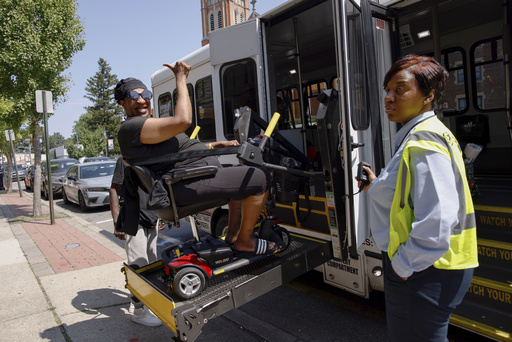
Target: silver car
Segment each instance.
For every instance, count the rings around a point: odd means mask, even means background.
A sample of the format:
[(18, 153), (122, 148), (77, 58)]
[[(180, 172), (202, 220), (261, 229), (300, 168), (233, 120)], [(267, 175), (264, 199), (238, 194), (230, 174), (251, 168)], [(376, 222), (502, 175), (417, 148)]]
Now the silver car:
[(65, 204), (72, 202), (79, 204), (82, 211), (86, 211), (92, 207), (104, 206), (109, 205), (109, 191), (111, 184), (113, 174), (116, 165), (116, 161), (105, 161), (101, 162), (95, 162), (73, 165), (67, 172), (63, 179), (62, 196)]

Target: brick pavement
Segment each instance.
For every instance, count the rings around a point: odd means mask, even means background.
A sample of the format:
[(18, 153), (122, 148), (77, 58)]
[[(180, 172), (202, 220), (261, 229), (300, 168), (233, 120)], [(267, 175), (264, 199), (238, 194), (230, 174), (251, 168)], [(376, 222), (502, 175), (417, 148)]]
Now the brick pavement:
[[(89, 236), (72, 226), (62, 218), (56, 217), (54, 225), (51, 226), (49, 216), (45, 219), (36, 219), (32, 218), (33, 209), (31, 200), (25, 197), (20, 197), (18, 193), (1, 194), (2, 199), (14, 216), (6, 219), (13, 220), (17, 218), (22, 227), (31, 238), (49, 263), (55, 273), (59, 273), (76, 270), (123, 260), (121, 257), (111, 251)], [(49, 214), (48, 208), (43, 205), (43, 214)]]

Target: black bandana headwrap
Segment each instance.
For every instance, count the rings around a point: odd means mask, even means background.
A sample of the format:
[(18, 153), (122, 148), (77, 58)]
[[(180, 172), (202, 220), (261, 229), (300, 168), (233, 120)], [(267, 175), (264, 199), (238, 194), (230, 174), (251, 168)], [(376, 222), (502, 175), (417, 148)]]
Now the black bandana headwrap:
[(134, 89), (140, 88), (146, 90), (147, 88), (142, 81), (139, 80), (135, 78), (130, 77), (130, 78), (123, 79), (118, 82), (115, 88), (114, 97), (115, 95), (115, 99), (119, 104), (119, 101), (125, 99), (128, 92)]

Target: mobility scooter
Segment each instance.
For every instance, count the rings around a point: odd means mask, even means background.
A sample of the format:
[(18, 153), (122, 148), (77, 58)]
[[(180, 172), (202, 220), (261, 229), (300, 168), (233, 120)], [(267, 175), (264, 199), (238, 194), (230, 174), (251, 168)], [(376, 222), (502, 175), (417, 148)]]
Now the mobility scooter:
[[(200, 237), (195, 219), (192, 215), (202, 210), (227, 204), (227, 199), (199, 203), (184, 207), (178, 206), (174, 198), (172, 186), (181, 180), (204, 176), (216, 173), (218, 168), (214, 166), (206, 166), (197, 168), (176, 170), (164, 179), (167, 186), (171, 205), (154, 211), (163, 220), (167, 222), (174, 222), (174, 225), (179, 226), (179, 219), (188, 216), (194, 238), (190, 241), (171, 246), (162, 251), (161, 255), (165, 271), (159, 278), (168, 285), (168, 289), (184, 300), (198, 296), (205, 288), (207, 279), (235, 270), (264, 258), (272, 256), (267, 254), (246, 256), (236, 252), (221, 238), (208, 235)], [(258, 146), (245, 141), (239, 147), (214, 150), (198, 151), (204, 153), (213, 151), (216, 155), (236, 153), (240, 162), (260, 165), (264, 165), (262, 154), (266, 144), (279, 118), (279, 114), (275, 113), (265, 132)], [(275, 252), (282, 252), (289, 246), (291, 238), (287, 230), (279, 226), (277, 221), (270, 219), (262, 219), (255, 229), (253, 234), (259, 238), (275, 242), (278, 247)], [(142, 164), (138, 165), (129, 165), (136, 175), (140, 187), (149, 193), (154, 185), (150, 170)], [(249, 128), (240, 128), (242, 137)], [(250, 118), (244, 117), (246, 125), (250, 124)], [(186, 157), (190, 157), (190, 152)]]

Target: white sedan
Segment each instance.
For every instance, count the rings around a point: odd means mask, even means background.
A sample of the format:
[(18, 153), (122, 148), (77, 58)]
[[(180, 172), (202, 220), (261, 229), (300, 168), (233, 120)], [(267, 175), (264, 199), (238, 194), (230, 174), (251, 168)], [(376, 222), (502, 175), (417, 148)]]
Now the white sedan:
[(63, 179), (63, 185), (62, 196), (65, 204), (74, 203), (79, 204), (82, 211), (86, 211), (92, 207), (104, 206), (109, 205), (109, 191), (111, 184), (113, 174), (116, 165), (116, 161), (106, 161), (102, 162), (95, 162), (73, 165), (68, 171)]

